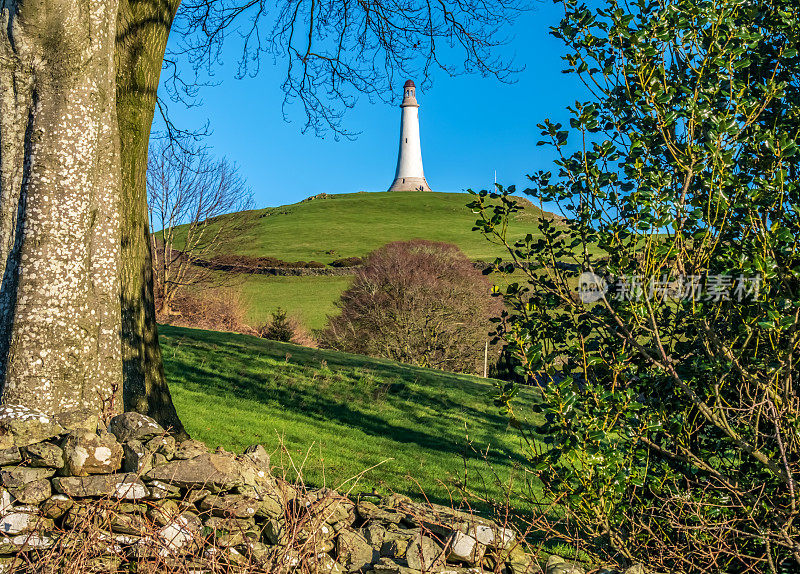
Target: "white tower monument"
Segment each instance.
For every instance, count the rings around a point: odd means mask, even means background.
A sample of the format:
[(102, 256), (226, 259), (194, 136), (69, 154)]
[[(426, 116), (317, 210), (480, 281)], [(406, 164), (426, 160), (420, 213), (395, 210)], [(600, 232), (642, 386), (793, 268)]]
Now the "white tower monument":
[(388, 191), (431, 191), (424, 175), (423, 169), (420, 139), (418, 112), (419, 105), (415, 96), (415, 83), (409, 79), (404, 86), (404, 94), (401, 106), (401, 128), (399, 150), (395, 178)]

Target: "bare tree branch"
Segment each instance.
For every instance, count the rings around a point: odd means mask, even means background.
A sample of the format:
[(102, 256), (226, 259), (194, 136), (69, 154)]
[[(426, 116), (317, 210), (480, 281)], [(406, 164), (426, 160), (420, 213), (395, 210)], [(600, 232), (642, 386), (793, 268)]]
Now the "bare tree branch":
[(154, 274), (157, 294), (160, 300), (160, 313), (169, 315), (171, 302), (179, 288), (212, 281), (213, 271), (198, 267), (192, 264), (199, 258), (214, 252), (225, 241), (238, 231), (237, 217), (222, 218), (218, 216), (252, 208), (252, 195), (237, 167), (224, 158), (220, 160), (213, 158), (208, 150), (189, 141), (182, 140), (176, 145), (171, 137), (155, 142), (151, 147), (147, 178), (151, 229), (158, 230), (153, 232)]
[[(503, 31), (520, 12), (528, 9), (527, 0), (290, 0), (274, 5), (263, 0), (184, 0), (175, 23), (180, 40), (164, 60), (172, 79), (168, 82), (173, 98), (195, 98), (198, 77), (213, 75), (215, 67), (221, 63), (224, 39), (232, 33), (239, 38), (241, 50), (237, 77), (254, 76), (259, 72), (264, 56), (272, 57), (273, 65), (283, 65), (284, 118), (289, 104), (299, 101), (305, 113), (303, 132), (310, 130), (319, 135), (331, 131), (337, 136), (354, 137), (341, 125), (344, 112), (355, 105), (361, 93), (371, 100), (389, 101), (398, 82), (412, 76), (422, 86), (430, 85), (433, 72), (438, 70), (450, 75), (473, 72), (508, 82), (518, 69), (509, 61), (498, 56), (495, 51), (509, 41)], [(181, 58), (188, 59), (195, 76), (194, 81), (183, 81), (174, 62)]]

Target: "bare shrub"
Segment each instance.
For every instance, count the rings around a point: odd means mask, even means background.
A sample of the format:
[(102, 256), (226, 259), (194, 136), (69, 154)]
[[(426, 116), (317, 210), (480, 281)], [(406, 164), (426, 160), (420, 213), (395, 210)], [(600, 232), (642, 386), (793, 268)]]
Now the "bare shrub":
[(290, 342), (299, 345), (312, 348), (316, 348), (319, 346), (317, 341), (312, 332), (297, 321), (294, 326), (294, 333)]
[(157, 317), (158, 322), (187, 327), (220, 331), (227, 331), (248, 334), (255, 334), (254, 330), (246, 323), (246, 313), (247, 307), (240, 292), (236, 289), (230, 288), (205, 289), (201, 292), (190, 292), (184, 289), (177, 292), (173, 297), (169, 314), (161, 312)]
[(320, 336), (320, 345), (345, 351), (387, 358), (412, 364), (458, 372), (481, 373), (484, 350), (490, 327), (489, 319), (497, 313), (497, 302), (489, 297), (490, 284), (463, 253), (454, 245), (423, 240), (390, 243), (370, 254), (351, 287), (345, 291), (337, 304), (342, 314), (331, 318)]
[(251, 193), (237, 167), (226, 159), (214, 159), (206, 150), (184, 142), (179, 146), (170, 140), (161, 140), (151, 145), (147, 173), (147, 181), (150, 228), (156, 230), (152, 235), (154, 289), (160, 294), (158, 311), (163, 315), (169, 315), (173, 309), (173, 301), (183, 287), (215, 282), (213, 270), (194, 265), (199, 259), (211, 255), (222, 245), (241, 231), (242, 219), (234, 217), (219, 217), (226, 214), (252, 208)]

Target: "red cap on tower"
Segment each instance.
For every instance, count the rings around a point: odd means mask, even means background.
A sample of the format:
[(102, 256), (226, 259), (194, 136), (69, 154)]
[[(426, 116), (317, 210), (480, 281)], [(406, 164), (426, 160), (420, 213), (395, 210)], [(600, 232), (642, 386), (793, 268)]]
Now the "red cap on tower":
[(416, 107), (420, 107), (415, 97), (415, 83), (411, 80), (407, 80), (404, 85), (403, 90), (403, 99), (401, 107), (407, 107), (411, 106)]

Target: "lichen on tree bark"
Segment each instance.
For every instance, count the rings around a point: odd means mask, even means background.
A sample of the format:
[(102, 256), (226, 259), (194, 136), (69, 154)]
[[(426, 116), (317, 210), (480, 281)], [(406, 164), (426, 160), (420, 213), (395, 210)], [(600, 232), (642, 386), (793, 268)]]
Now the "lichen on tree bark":
[(122, 373), (119, 301), (120, 210), (119, 143), (116, 113), (114, 51), (118, 0), (3, 0), (0, 27), (0, 235), (0, 376), (4, 403), (20, 403), (50, 413), (73, 407), (121, 410)]

